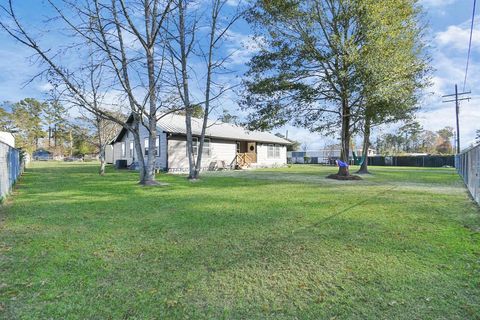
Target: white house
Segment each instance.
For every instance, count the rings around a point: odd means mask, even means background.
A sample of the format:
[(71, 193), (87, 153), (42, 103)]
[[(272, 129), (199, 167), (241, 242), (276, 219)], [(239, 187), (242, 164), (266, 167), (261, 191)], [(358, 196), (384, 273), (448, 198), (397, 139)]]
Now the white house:
[(105, 150), (105, 159), (106, 163), (114, 163), (113, 145), (113, 143), (111, 144), (106, 145)]
[[(270, 133), (258, 131), (251, 131), (239, 126), (210, 120), (208, 121), (202, 158), (202, 170), (213, 170), (218, 168), (253, 167), (271, 167), (287, 165), (287, 146), (291, 142)], [(188, 171), (188, 163), (186, 147), (186, 134), (185, 115), (167, 114), (157, 122), (157, 136), (155, 152), (156, 156), (156, 167), (166, 172), (183, 172)], [(124, 160), (123, 163), (129, 166), (136, 161), (136, 155), (132, 133), (123, 128), (112, 143), (113, 147), (113, 156), (109, 160), (116, 164), (118, 160)], [(195, 154), (198, 149), (198, 140), (201, 133), (202, 119), (192, 118), (193, 148)], [(149, 153), (148, 134), (146, 127), (141, 126), (140, 135), (142, 143), (141, 147), (145, 155)], [(128, 121), (132, 120), (131, 116)]]
[[(322, 164), (334, 164), (336, 159), (339, 159), (341, 155), (341, 150), (339, 146), (333, 145), (329, 148), (303, 151), (291, 151), (287, 153), (287, 157), (291, 163), (305, 163), (305, 158), (308, 158), (309, 163)], [(363, 157), (363, 149), (352, 150), (351, 148), (349, 158), (353, 161), (355, 157)], [(376, 155), (376, 150), (370, 147), (368, 150), (367, 156), (372, 156)]]

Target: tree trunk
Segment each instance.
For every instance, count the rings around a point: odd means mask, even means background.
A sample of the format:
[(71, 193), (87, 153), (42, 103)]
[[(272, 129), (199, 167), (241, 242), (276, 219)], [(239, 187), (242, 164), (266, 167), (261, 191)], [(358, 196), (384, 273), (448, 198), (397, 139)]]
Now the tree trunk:
[(48, 146), (50, 150), (51, 147), (51, 143), (52, 129), (49, 123), (48, 136)]
[(148, 123), (149, 139), (149, 145), (147, 159), (146, 169), (144, 183), (146, 185), (154, 185), (158, 184), (155, 178), (156, 149), (157, 130), (156, 107), (157, 109), (156, 103), (155, 76), (154, 71), (153, 48), (147, 51), (148, 74), (149, 80), (149, 98), (150, 106)]
[(145, 19), (146, 41), (148, 45), (145, 49), (147, 64), (148, 82), (149, 94), (148, 92), (149, 102), (148, 129), (149, 133), (149, 144), (145, 174), (144, 185), (156, 185), (158, 184), (155, 178), (156, 150), (157, 128), (157, 99), (156, 86), (158, 85), (155, 78), (154, 45), (152, 37), (151, 28), (155, 21), (156, 17), (151, 17), (151, 11), (150, 2), (146, 1), (144, 5), (145, 15)]
[[(95, 124), (98, 136), (99, 156), (100, 163), (99, 174), (101, 176), (105, 175), (105, 155), (106, 143), (103, 138), (104, 131), (103, 133), (102, 130), (102, 121), (99, 116), (95, 116), (94, 123)], [(94, 103), (96, 103), (96, 99), (94, 98)], [(95, 91), (94, 93), (94, 97), (95, 97)]]
[(337, 175), (340, 176), (348, 176), (350, 175), (349, 170), (349, 168), (347, 167), (339, 167), (339, 169)]
[(137, 159), (139, 166), (139, 184), (144, 185), (145, 183), (146, 178), (146, 174), (144, 158), (143, 151), (141, 145), (140, 137), (139, 132), (139, 124), (137, 119), (134, 119), (131, 130), (129, 131), (133, 134), (135, 150), (137, 155)]
[(106, 165), (105, 156), (105, 151), (104, 147), (102, 152), (101, 150), (100, 159), (100, 164), (99, 175), (104, 176), (105, 174), (105, 163)]
[[(342, 104), (342, 115), (341, 138), (341, 151), (340, 160), (347, 164), (349, 163), (350, 143), (351, 136), (350, 133), (350, 110), (347, 99), (343, 99)], [(348, 176), (350, 175), (348, 167), (340, 167), (337, 174), (340, 176)]]
[(149, 144), (147, 159), (147, 162), (145, 168), (144, 185), (154, 185), (158, 184), (155, 178), (155, 164), (156, 152), (156, 120), (157, 119), (153, 118), (149, 120)]
[[(187, 52), (186, 43), (185, 8), (183, 0), (178, 2), (179, 26), (179, 41), (180, 49), (181, 71), (181, 86), (183, 93), (183, 101), (185, 108), (185, 115), (187, 146), (187, 154), (189, 165), (189, 172), (188, 179), (192, 180), (196, 179), (195, 168), (195, 162), (193, 150), (193, 139), (191, 123), (192, 111), (192, 106), (190, 105), (188, 76), (187, 65), (188, 54)], [(197, 153), (198, 151), (198, 143), (197, 145)]]
[(203, 153), (203, 149), (205, 138), (206, 129), (207, 127), (210, 108), (210, 97), (212, 80), (213, 56), (213, 52), (215, 45), (215, 33), (217, 26), (217, 21), (218, 11), (214, 8), (212, 8), (212, 23), (210, 33), (210, 39), (209, 43), (207, 73), (205, 95), (205, 104), (201, 135), (199, 143), (197, 161), (195, 165), (194, 175), (194, 179), (198, 179), (200, 173)]
[[(193, 140), (191, 124), (191, 108), (187, 106), (185, 121), (186, 121), (187, 141), (187, 153), (189, 164), (189, 172), (188, 179), (190, 180), (194, 180), (196, 179), (195, 170), (195, 165), (193, 149)], [(198, 144), (197, 146), (197, 153), (198, 151)]]
[(363, 140), (362, 155), (363, 161), (360, 168), (357, 172), (357, 173), (364, 174), (369, 174), (368, 167), (368, 152), (370, 141), (371, 126), (371, 122), (369, 117), (366, 117), (364, 127), (364, 135)]
[(97, 116), (96, 118), (96, 123), (98, 132), (99, 146), (99, 154), (100, 166), (99, 173), (102, 177), (105, 173), (105, 154), (106, 144), (103, 140), (102, 138), (101, 125), (101, 121)]

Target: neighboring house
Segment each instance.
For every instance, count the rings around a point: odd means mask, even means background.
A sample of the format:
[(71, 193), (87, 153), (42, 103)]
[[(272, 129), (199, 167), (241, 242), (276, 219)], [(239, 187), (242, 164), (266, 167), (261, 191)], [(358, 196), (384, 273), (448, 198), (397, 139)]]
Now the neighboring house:
[(15, 148), (15, 139), (12, 133), (8, 132), (2, 132), (4, 131), (0, 132), (0, 142), (2, 142), (9, 146), (13, 148)]
[(37, 150), (33, 152), (32, 157), (35, 160), (39, 161), (43, 161), (52, 160), (53, 158), (53, 157), (52, 153), (47, 150), (43, 149), (37, 149)]
[[(307, 151), (294, 151), (288, 152), (287, 156), (290, 163), (305, 163), (306, 160), (308, 163), (321, 164), (335, 164), (335, 160), (339, 159), (341, 154), (341, 150), (337, 147), (331, 148)], [(349, 158), (353, 161), (353, 151), (357, 157), (361, 157), (363, 152), (361, 148), (357, 150), (350, 150), (350, 154)], [(372, 156), (376, 155), (376, 150), (369, 147), (367, 156)]]
[[(291, 142), (267, 132), (249, 131), (240, 126), (209, 120), (206, 132), (201, 166), (202, 170), (209, 170), (245, 167), (267, 167), (282, 166), (286, 164), (287, 160), (286, 146)], [(189, 171), (186, 144), (186, 133), (185, 116), (173, 114), (169, 114), (162, 117), (157, 124), (156, 157), (156, 168), (167, 172), (184, 172)], [(136, 154), (132, 134), (123, 128), (113, 142), (113, 163), (122, 162), (129, 166), (136, 163)], [(196, 155), (198, 149), (202, 123), (201, 119), (192, 118), (193, 150)], [(149, 151), (147, 129), (141, 126), (140, 135), (142, 143), (141, 147), (146, 157)], [(127, 120), (132, 122), (132, 116)]]

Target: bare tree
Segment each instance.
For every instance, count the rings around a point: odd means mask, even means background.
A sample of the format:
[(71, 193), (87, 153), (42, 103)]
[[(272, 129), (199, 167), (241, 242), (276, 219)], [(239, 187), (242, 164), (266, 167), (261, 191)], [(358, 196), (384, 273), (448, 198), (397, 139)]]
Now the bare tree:
[[(67, 101), (70, 105), (77, 105), (81, 114), (80, 120), (85, 123), (87, 127), (91, 130), (96, 141), (91, 143), (98, 148), (100, 164), (99, 173), (102, 177), (105, 173), (106, 160), (105, 155), (107, 145), (113, 140), (120, 130), (121, 126), (119, 122), (126, 124), (125, 115), (121, 112), (117, 111), (113, 111), (106, 99), (107, 94), (111, 88), (103, 85), (105, 81), (104, 72), (105, 65), (103, 61), (95, 61), (93, 53), (89, 53), (89, 63), (78, 71), (85, 71), (84, 81), (79, 84), (83, 91), (89, 92), (91, 96), (91, 104), (94, 112), (89, 112), (82, 107), (83, 101), (73, 94), (71, 90), (64, 90), (62, 93), (63, 99)], [(119, 120), (113, 122), (110, 118)], [(108, 118), (103, 115), (110, 115)]]
[[(191, 26), (186, 26), (186, 21), (188, 6), (193, 1), (185, 0), (177, 0), (177, 5), (176, 16), (174, 13), (172, 20), (173, 27), (170, 32), (170, 38), (169, 49), (171, 64), (172, 64), (175, 78), (175, 83), (185, 111), (185, 118), (187, 141), (186, 147), (187, 149), (187, 156), (189, 164), (189, 179), (194, 179), (194, 169), (195, 165), (194, 161), (193, 144), (191, 121), (193, 110), (193, 105), (190, 100), (191, 96), (189, 84), (188, 67), (189, 56), (191, 55), (195, 40), (195, 36), (197, 25), (196, 17)], [(186, 38), (190, 36), (190, 40)]]
[[(231, 84), (220, 81), (216, 81), (215, 76), (226, 71), (225, 65), (232, 55), (219, 50), (228, 37), (228, 33), (231, 28), (243, 15), (240, 2), (234, 10), (227, 10), (228, 0), (211, 0), (206, 10), (203, 6), (193, 5), (196, 1), (182, 0), (177, 0), (175, 14), (172, 19), (173, 28), (169, 28), (170, 43), (169, 47), (170, 59), (173, 67), (175, 83), (181, 100), (185, 109), (185, 115), (187, 142), (187, 154), (189, 165), (189, 179), (198, 179), (202, 166), (203, 149), (205, 142), (205, 136), (208, 125), (208, 120), (212, 107), (212, 103), (233, 87)], [(197, 155), (193, 151), (192, 117), (194, 106), (202, 105), (203, 111), (203, 118), (201, 124), (201, 130), (198, 143)], [(197, 79), (197, 86), (202, 93), (202, 101), (191, 102), (190, 79)], [(204, 63), (205, 69), (200, 71), (192, 66), (198, 59)], [(205, 37), (208, 41), (197, 41), (197, 39)], [(198, 84), (205, 81), (204, 87)], [(202, 76), (197, 75), (203, 71)]]
[(85, 123), (92, 133), (96, 141), (92, 141), (91, 144), (98, 148), (100, 162), (99, 175), (105, 175), (105, 151), (106, 147), (120, 130), (121, 127), (128, 127), (125, 114), (121, 110), (121, 106), (112, 101), (108, 101), (107, 96), (114, 88), (108, 81), (105, 69), (108, 69), (107, 61), (102, 57), (96, 54), (91, 47), (91, 43), (87, 43), (88, 49), (88, 54), (85, 62), (78, 67), (75, 71), (75, 83), (77, 88), (89, 98), (87, 102), (76, 94), (70, 87), (66, 86), (62, 78), (55, 73), (49, 74), (48, 78), (53, 87), (51, 91), (54, 101), (60, 102), (73, 107), (77, 107), (81, 115), (78, 119)]
[[(106, 148), (110, 142), (114, 139), (120, 130), (121, 126), (114, 122), (103, 118), (97, 115), (88, 112), (83, 114), (78, 119), (85, 123), (88, 128), (92, 131), (94, 136), (96, 140), (93, 144), (98, 148), (100, 164), (99, 172), (100, 176), (105, 174), (106, 160)], [(115, 117), (122, 118), (126, 118), (120, 114)]]
[[(159, 109), (163, 107), (160, 87), (163, 68), (163, 51), (161, 47), (160, 30), (171, 8), (172, 0), (104, 0), (86, 0), (80, 1), (62, 0), (61, 4), (69, 9), (64, 11), (54, 1), (48, 0), (49, 5), (56, 11), (60, 20), (64, 22), (68, 31), (80, 41), (74, 47), (78, 50), (82, 45), (94, 49), (86, 55), (94, 55), (96, 59), (87, 59), (91, 69), (99, 60), (107, 66), (112, 83), (109, 90), (115, 89), (126, 97), (133, 121), (129, 122), (117, 118), (97, 102), (94, 92), (85, 89), (89, 78), (85, 78), (85, 73), (74, 72), (60, 62), (59, 55), (52, 52), (52, 48), (43, 48), (21, 23), (13, 7), (12, 0), (8, 0), (8, 5), (0, 6), (8, 21), (1, 19), (0, 25), (8, 34), (24, 45), (34, 50), (40, 61), (46, 65), (44, 74), (56, 77), (78, 106), (101, 118), (115, 122), (133, 134), (140, 171), (140, 183), (146, 185), (157, 184), (155, 177), (155, 152), (149, 152), (145, 162), (140, 140), (140, 125), (148, 129), (150, 150), (155, 150), (157, 114)], [(140, 49), (131, 48), (126, 42), (126, 36), (135, 39), (132, 41), (140, 44)], [(135, 11), (134, 16), (131, 11)]]

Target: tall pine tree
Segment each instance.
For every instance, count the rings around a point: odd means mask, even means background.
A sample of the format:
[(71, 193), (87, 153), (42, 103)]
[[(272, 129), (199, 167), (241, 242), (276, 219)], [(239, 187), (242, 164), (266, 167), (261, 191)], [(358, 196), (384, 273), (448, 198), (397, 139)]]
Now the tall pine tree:
[[(375, 69), (392, 67), (395, 71), (404, 67), (395, 67), (392, 63), (408, 65), (409, 61), (385, 59), (385, 64), (380, 64), (382, 56), (387, 57), (393, 49), (383, 52), (377, 50), (389, 46), (387, 39), (392, 35), (410, 28), (422, 28), (416, 24), (419, 10), (414, 0), (390, 0), (381, 2), (370, 0), (313, 0), (305, 1), (283, 0), (258, 0), (248, 16), (251, 23), (258, 27), (257, 37), (262, 50), (250, 61), (250, 68), (245, 83), (247, 91), (243, 106), (253, 111), (249, 119), (252, 127), (263, 129), (271, 128), (291, 122), (295, 125), (305, 127), (312, 131), (339, 132), (341, 144), (341, 161), (349, 162), (351, 135), (361, 127), (368, 114), (371, 124), (378, 119), (386, 119), (388, 113), (382, 114), (381, 110), (389, 109), (393, 102), (403, 101), (404, 97), (396, 94), (388, 96), (381, 93), (393, 92), (402, 85), (395, 85), (397, 80), (383, 75), (377, 76)], [(376, 24), (370, 15), (375, 14), (375, 19), (379, 17), (381, 6), (393, 16), (400, 13), (399, 10), (411, 10), (413, 18), (404, 23), (390, 25), (386, 21)], [(338, 177), (349, 176), (348, 168), (339, 168)], [(409, 95), (413, 90), (405, 90)], [(414, 43), (419, 38), (413, 37)]]

